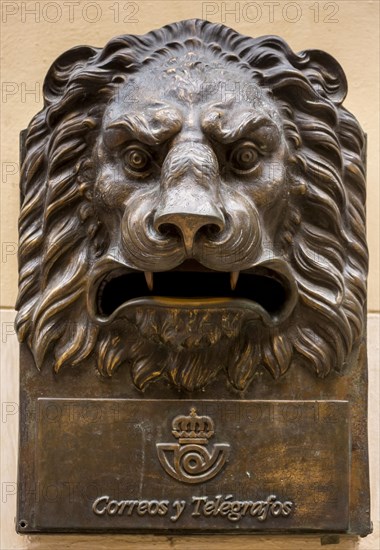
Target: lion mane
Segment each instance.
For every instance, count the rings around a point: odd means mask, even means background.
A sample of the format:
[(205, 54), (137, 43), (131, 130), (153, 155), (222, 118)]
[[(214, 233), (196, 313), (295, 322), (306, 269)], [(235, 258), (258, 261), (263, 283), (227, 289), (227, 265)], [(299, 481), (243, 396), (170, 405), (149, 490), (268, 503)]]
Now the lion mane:
[[(193, 377), (179, 376), (178, 371), (157, 371), (157, 355), (147, 342), (132, 341), (129, 347), (112, 329), (99, 326), (89, 316), (86, 302), (88, 270), (94, 260), (102, 256), (110, 238), (95, 211), (92, 200), (93, 169), (90, 158), (105, 108), (123, 82), (143, 67), (171, 57), (179, 58), (191, 50), (210, 51), (222, 66), (239, 66), (260, 87), (269, 93), (281, 112), (287, 142), (292, 154), (287, 170), (295, 190), (289, 199), (288, 215), (283, 222), (278, 239), (287, 251), (287, 258), (297, 281), (299, 298), (291, 320), (284, 329), (279, 328), (252, 344), (248, 337), (240, 350), (233, 349), (224, 368), (232, 385), (241, 390), (247, 386), (258, 366), (265, 367), (276, 379), (294, 363), (302, 364), (322, 378), (332, 370), (341, 371), (363, 339), (366, 292), (367, 252), (365, 237), (365, 138), (356, 119), (341, 106), (346, 94), (346, 80), (340, 65), (329, 54), (316, 50), (294, 53), (282, 39), (272, 36), (248, 38), (222, 25), (199, 20), (191, 20), (172, 24), (142, 36), (126, 35), (114, 38), (104, 48), (76, 47), (59, 57), (48, 72), (44, 85), (44, 107), (32, 120), (24, 135), (25, 157), (22, 164), (19, 263), (19, 290), (16, 327), (20, 341), (28, 344), (39, 370), (52, 355), (56, 373), (63, 367), (97, 362), (99, 371), (109, 376), (125, 361), (131, 362), (135, 384), (141, 388), (160, 374), (188, 390), (205, 385), (198, 357), (185, 356), (184, 364), (193, 362)], [(218, 361), (226, 361), (225, 350), (221, 346)], [(156, 321), (165, 326), (165, 318)]]

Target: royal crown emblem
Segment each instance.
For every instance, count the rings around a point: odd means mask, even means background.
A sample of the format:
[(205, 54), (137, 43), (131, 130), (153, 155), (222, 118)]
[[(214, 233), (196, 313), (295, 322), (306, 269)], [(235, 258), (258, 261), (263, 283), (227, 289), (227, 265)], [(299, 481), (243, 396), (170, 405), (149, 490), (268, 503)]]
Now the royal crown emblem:
[[(206, 446), (215, 433), (213, 420), (208, 416), (198, 416), (195, 408), (191, 408), (189, 416), (181, 415), (174, 417), (172, 424), (172, 435), (178, 439), (178, 443), (157, 443), (156, 446), (159, 460), (166, 473), (175, 479), (187, 483), (200, 483), (210, 480), (220, 472), (228, 460), (231, 445), (224, 443), (214, 444), (210, 450)], [(174, 456), (169, 456), (172, 452)]]

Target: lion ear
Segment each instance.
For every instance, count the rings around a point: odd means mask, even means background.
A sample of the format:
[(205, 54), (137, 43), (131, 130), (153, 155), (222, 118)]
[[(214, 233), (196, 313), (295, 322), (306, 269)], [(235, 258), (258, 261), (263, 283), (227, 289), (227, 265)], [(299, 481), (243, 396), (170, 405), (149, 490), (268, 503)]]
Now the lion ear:
[(45, 101), (49, 104), (62, 97), (63, 91), (73, 73), (78, 69), (82, 69), (88, 62), (91, 58), (98, 54), (99, 49), (88, 46), (77, 46), (61, 54), (53, 63), (48, 71), (44, 81), (43, 90)]
[(347, 80), (344, 72), (341, 66), (334, 57), (321, 50), (307, 50), (299, 54), (306, 62), (302, 69), (317, 93), (335, 103), (340, 105), (344, 100), (347, 93)]

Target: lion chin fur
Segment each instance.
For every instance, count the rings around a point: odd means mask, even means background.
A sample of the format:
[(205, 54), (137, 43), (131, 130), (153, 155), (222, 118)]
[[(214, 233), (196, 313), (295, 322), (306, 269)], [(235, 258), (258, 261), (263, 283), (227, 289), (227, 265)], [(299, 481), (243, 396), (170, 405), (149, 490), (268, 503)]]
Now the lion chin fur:
[[(123, 320), (120, 326), (114, 325), (112, 335), (107, 331), (99, 335), (101, 352), (98, 368), (105, 375), (110, 377), (121, 360), (130, 363), (133, 381), (139, 389), (143, 389), (151, 382), (162, 377), (178, 388), (190, 391), (204, 387), (214, 379), (221, 370), (227, 372), (230, 379), (238, 389), (242, 389), (248, 382), (245, 377), (251, 378), (260, 364), (260, 354), (254, 352), (255, 343), (249, 341), (249, 336), (244, 334), (244, 326), (241, 313), (226, 314), (221, 312), (216, 312), (211, 316), (177, 309), (161, 311), (156, 309), (144, 308), (137, 312), (135, 319), (136, 332), (131, 338), (127, 345), (123, 336), (125, 325)], [(117, 356), (117, 362), (112, 360)]]
[[(329, 55), (313, 50), (294, 54), (280, 37), (247, 38), (222, 25), (196, 20), (172, 24), (141, 37), (123, 36), (115, 38), (102, 49), (82, 47), (60, 57), (50, 69), (44, 87), (45, 105), (28, 126), (25, 140), (26, 152), (21, 175), (22, 205), (20, 219), (19, 280), (16, 327), (20, 341), (27, 343), (39, 369), (53, 355), (57, 373), (63, 366), (84, 365), (96, 362), (101, 373), (110, 377), (122, 364), (129, 364), (135, 385), (143, 390), (151, 381), (164, 377), (176, 387), (190, 391), (206, 386), (223, 371), (234, 388), (244, 390), (259, 367), (266, 368), (274, 378), (283, 375), (293, 363), (302, 364), (320, 377), (342, 369), (362, 338), (365, 312), (367, 257), (364, 229), (365, 178), (364, 163), (365, 138), (356, 119), (341, 106), (346, 90), (341, 68)], [(299, 299), (292, 315), (284, 325), (270, 330), (260, 325), (246, 327), (239, 318), (229, 319), (229, 328), (217, 321), (207, 326), (208, 319), (198, 316), (189, 322), (188, 313), (148, 310), (136, 313), (135, 321), (100, 326), (87, 310), (87, 284), (89, 264), (104, 254), (111, 241), (93, 206), (91, 152), (107, 102), (117, 93), (119, 84), (140, 67), (174, 56), (179, 58), (191, 49), (198, 51), (200, 58), (208, 52), (224, 66), (237, 67), (270, 93), (281, 112), (286, 139), (292, 154), (286, 167), (291, 186), (288, 213), (276, 235), (297, 282)], [(87, 101), (85, 112), (78, 108), (84, 95)]]

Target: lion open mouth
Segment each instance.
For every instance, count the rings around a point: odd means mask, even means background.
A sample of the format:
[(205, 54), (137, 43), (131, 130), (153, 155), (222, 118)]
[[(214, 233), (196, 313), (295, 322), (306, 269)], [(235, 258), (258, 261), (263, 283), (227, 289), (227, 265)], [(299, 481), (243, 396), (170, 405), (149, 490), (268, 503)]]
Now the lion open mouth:
[(249, 270), (238, 272), (227, 272), (212, 270), (192, 261), (187, 261), (173, 270), (153, 273), (147, 272), (117, 269), (110, 272), (103, 277), (98, 287), (96, 300), (97, 308), (97, 314), (103, 318), (112, 316), (119, 309), (129, 304), (154, 302), (158, 305), (175, 305), (181, 307), (219, 307), (229, 305), (229, 307), (239, 307), (242, 303), (249, 304), (251, 310), (256, 309), (261, 311), (264, 317), (272, 319), (287, 316), (286, 312), (292, 310), (296, 299), (295, 287), (288, 274), (280, 273), (276, 270), (261, 265)]

